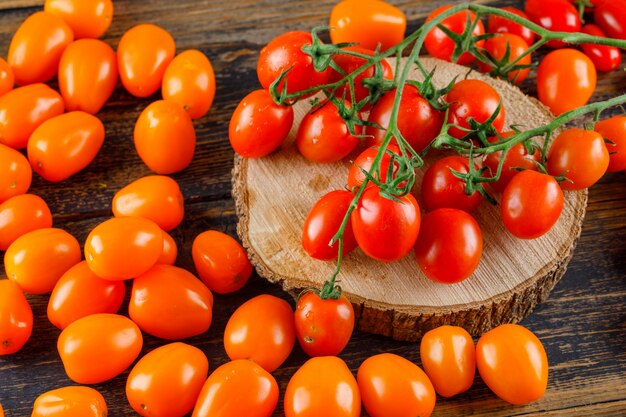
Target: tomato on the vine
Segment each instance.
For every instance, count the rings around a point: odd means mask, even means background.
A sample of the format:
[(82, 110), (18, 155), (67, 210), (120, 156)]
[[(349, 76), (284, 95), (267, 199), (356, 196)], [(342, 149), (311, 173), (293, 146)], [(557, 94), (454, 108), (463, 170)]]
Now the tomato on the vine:
[(594, 12), (594, 21), (610, 37), (618, 39), (626, 39), (626, 0), (614, 0), (608, 1), (604, 0), (595, 5)]
[[(581, 27), (581, 20), (577, 9), (570, 3), (566, 0), (527, 0), (525, 4), (525, 11), (531, 21), (548, 30), (560, 32), (579, 32)], [(553, 48), (561, 48), (567, 45), (563, 41), (557, 40), (547, 42), (547, 46)]]
[[(620, 49), (616, 47), (606, 45), (588, 44), (582, 44), (581, 46), (583, 51), (591, 60), (598, 71), (605, 72), (610, 72), (616, 70), (620, 66), (622, 59), (622, 55)], [(590, 35), (600, 37), (606, 37), (605, 33), (597, 26), (593, 24), (587, 24), (582, 27), (581, 32)]]
[(20, 350), (30, 338), (33, 327), (33, 315), (32, 310), (21, 288), (15, 283), (6, 279), (0, 279), (0, 356), (14, 353)]
[[(348, 173), (347, 184), (349, 190), (354, 190), (355, 187), (359, 187), (364, 181), (366, 177), (365, 173), (363, 171), (369, 172), (378, 153), (380, 148), (377, 145), (366, 149), (357, 157), (351, 165)], [(379, 172), (375, 172), (372, 176), (385, 184), (387, 180), (387, 176), (392, 157), (392, 154), (395, 154), (394, 158), (396, 159), (400, 157), (401, 153), (397, 146), (391, 144), (388, 145), (380, 163), (380, 168)], [(398, 168), (398, 163), (394, 161), (394, 166), (392, 170), (392, 174), (394, 178)]]
[(44, 200), (33, 194), (22, 194), (10, 198), (0, 204), (0, 251), (6, 251), (9, 246), (17, 239), (23, 235), (34, 230), (52, 227), (52, 215), (48, 206)]
[[(487, 53), (497, 62), (503, 60), (509, 54), (508, 62), (513, 62), (528, 50), (529, 46), (520, 36), (507, 33), (497, 34), (486, 41), (484, 47)], [(525, 80), (530, 70), (531, 60), (531, 55), (527, 54), (516, 63), (516, 65), (523, 65), (529, 67), (513, 71), (508, 73), (508, 79), (512, 82), (519, 84)], [(495, 67), (480, 61), (478, 65), (481, 72), (490, 73)]]
[(21, 153), (8, 146), (0, 143), (0, 204), (15, 196), (26, 193), (30, 187), (32, 180), (32, 170), (26, 157)]
[[(540, 150), (535, 148), (533, 154), (529, 154), (523, 142), (512, 146), (506, 154), (499, 179), (497, 181), (489, 183), (490, 187), (501, 193), (514, 176), (519, 173), (520, 169), (536, 171), (538, 168), (536, 162), (540, 162)], [(495, 177), (502, 157), (502, 150), (488, 154), (483, 161), (483, 166), (488, 168), (486, 176)], [(514, 131), (500, 133), (500, 137), (504, 140), (514, 135)], [(499, 137), (491, 137), (489, 141), (494, 144)]]
[(76, 39), (87, 38), (98, 38), (106, 32), (110, 25), (113, 18), (114, 8), (112, 0), (46, 0), (44, 4), (44, 11), (61, 17), (71, 28)]
[[(447, 61), (451, 61), (456, 44), (447, 34), (438, 27), (434, 27), (426, 36), (424, 40), (424, 45), (429, 54), (434, 57)], [(455, 14), (443, 20), (439, 25), (443, 26), (454, 33), (461, 34), (467, 29), (468, 19), (473, 24), (477, 18), (473, 11), (466, 10)], [(426, 24), (447, 10), (453, 7), (453, 5), (446, 5), (438, 8), (431, 12), (426, 19)], [(455, 63), (462, 65), (466, 65), (474, 61), (474, 56), (468, 52), (463, 52)], [(472, 36), (479, 36), (484, 34), (485, 30), (482, 22), (479, 19), (472, 32)], [(474, 45), (478, 48), (482, 48), (485, 41), (481, 40)]]
[(70, 417), (74, 416), (89, 417), (107, 417), (108, 413), (108, 409), (104, 397), (96, 390), (92, 388), (83, 386), (68, 386), (57, 389), (48, 391), (41, 395), (35, 400), (31, 417)]
[[(535, 39), (535, 33), (530, 29), (504, 17), (494, 15), (490, 15), (488, 20), (487, 31), (489, 33), (508, 33), (520, 36), (526, 43), (529, 46), (533, 44)], [(513, 7), (508, 6), (500, 8), (503, 10), (517, 15), (525, 19), (529, 18), (523, 11)]]
[(626, 116), (618, 115), (601, 121), (595, 124), (594, 130), (600, 134), (605, 140), (605, 144), (609, 153), (609, 165), (607, 169), (608, 172), (614, 172), (626, 170)]
[(473, 191), (471, 195), (467, 195), (465, 181), (455, 176), (452, 172), (452, 170), (462, 174), (467, 174), (469, 171), (469, 159), (459, 156), (450, 156), (440, 159), (430, 166), (424, 175), (421, 188), (422, 198), (422, 203), (427, 211), (432, 211), (439, 208), (454, 208), (468, 212), (472, 211), (482, 203), (483, 199), (482, 195), (477, 191)]

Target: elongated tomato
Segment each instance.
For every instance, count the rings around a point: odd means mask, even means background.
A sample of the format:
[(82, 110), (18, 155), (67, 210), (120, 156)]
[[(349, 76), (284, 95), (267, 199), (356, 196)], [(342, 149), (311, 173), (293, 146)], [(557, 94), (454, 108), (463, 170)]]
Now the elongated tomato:
[(54, 14), (62, 18), (71, 28), (74, 33), (76, 39), (87, 38), (98, 38), (104, 34), (109, 27), (113, 18), (114, 8), (112, 0), (46, 0), (44, 4), (44, 10), (49, 13)]
[(34, 230), (52, 227), (52, 216), (49, 208), (43, 199), (33, 194), (24, 194), (12, 197), (0, 205), (0, 251), (6, 251), (9, 246), (18, 238), (23, 235)]
[(0, 58), (0, 96), (10, 91), (14, 88), (14, 76), (13, 71), (8, 63), (4, 59)]
[(28, 161), (24, 155), (8, 146), (4, 145), (0, 142), (0, 203), (5, 201), (14, 196), (26, 193), (30, 187), (32, 179), (32, 170)]
[(30, 306), (27, 300), (19, 286), (10, 280), (0, 279), (0, 356), (14, 353), (20, 350), (24, 346), (31, 336), (33, 324), (33, 314)]
[(69, 416), (92, 417), (106, 417), (108, 414), (108, 409), (104, 398), (99, 392), (92, 388), (81, 386), (69, 386), (46, 392), (38, 397), (33, 406), (33, 411), (31, 417), (65, 417)]

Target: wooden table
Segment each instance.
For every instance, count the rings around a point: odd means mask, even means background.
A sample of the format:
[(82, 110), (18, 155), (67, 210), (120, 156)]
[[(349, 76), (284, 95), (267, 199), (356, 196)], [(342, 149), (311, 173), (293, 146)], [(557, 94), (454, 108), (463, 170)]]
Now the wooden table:
[[(582, 235), (568, 271), (551, 296), (522, 323), (536, 333), (545, 345), (550, 363), (549, 387), (541, 401), (524, 406), (512, 406), (496, 398), (477, 376), (474, 386), (466, 393), (450, 400), (438, 399), (435, 415), (482, 415), (486, 416), (531, 415), (625, 415), (626, 410), (626, 180), (623, 173), (608, 175), (590, 191), (589, 206)], [(206, 0), (150, 1), (117, 0), (115, 4), (115, 19), (104, 39), (114, 47), (125, 30), (138, 23), (155, 23), (169, 30), (177, 42), (178, 51), (190, 48), (200, 49), (210, 57), (217, 75), (217, 97), (209, 114), (195, 122), (199, 144), (191, 167), (173, 177), (179, 182), (185, 196), (186, 216), (184, 223), (172, 233), (180, 247), (179, 265), (193, 270), (190, 249), (194, 236), (207, 229), (217, 229), (235, 235), (236, 216), (230, 195), (233, 154), (227, 139), (227, 127), (230, 116), (239, 99), (258, 86), (255, 71), (258, 50), (272, 38), (288, 30), (308, 30), (314, 26), (327, 24), (334, 1), (284, 0), (267, 1), (231, 0), (227, 2)], [(110, 202), (115, 192), (131, 181), (150, 173), (138, 158), (132, 143), (133, 124), (143, 108), (158, 96), (143, 100), (135, 99), (118, 87), (109, 104), (98, 114), (106, 125), (107, 138), (104, 147), (89, 170), (59, 184), (50, 184), (36, 177), (31, 190), (46, 200), (54, 214), (54, 224), (71, 232), (82, 242), (92, 227), (110, 216)], [(28, 416), (35, 398), (44, 391), (72, 384), (66, 376), (56, 350), (58, 332), (46, 319), (47, 296), (29, 296), (35, 317), (34, 333), (28, 343), (18, 354), (0, 358), (0, 399), (9, 417)], [(229, 315), (244, 301), (263, 292), (278, 295), (292, 301), (281, 289), (254, 275), (245, 289), (235, 294), (216, 297), (213, 325), (207, 334), (188, 340), (206, 353), (213, 369), (227, 361), (222, 342), (223, 331)], [(356, 332), (342, 356), (354, 372), (365, 358), (381, 352), (393, 352), (419, 363), (419, 345)], [(0, 3), (0, 51), (6, 52), (13, 32), (28, 15), (40, 9), (42, 0), (5, 0)], [(112, 417), (135, 415), (124, 397), (127, 372), (111, 381), (95, 386), (106, 397)], [(417, 1), (395, 0), (395, 4), (406, 12), (411, 32), (418, 27), (431, 9), (448, 2), (431, 0)], [(624, 91), (626, 72), (601, 75), (595, 101)], [(274, 375), (283, 391), (293, 373), (307, 358), (297, 346), (288, 360)], [(166, 342), (146, 335), (143, 354)], [(484, 4), (522, 6), (522, 1), (485, 1)], [(531, 93), (534, 89), (531, 79), (524, 87)], [(282, 414), (282, 396), (275, 415)]]

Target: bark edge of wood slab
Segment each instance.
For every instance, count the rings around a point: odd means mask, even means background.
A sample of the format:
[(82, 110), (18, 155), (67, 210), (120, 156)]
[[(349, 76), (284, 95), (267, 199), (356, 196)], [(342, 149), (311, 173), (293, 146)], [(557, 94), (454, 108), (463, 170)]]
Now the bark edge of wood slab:
[[(500, 324), (518, 322), (532, 312), (536, 305), (544, 301), (565, 272), (581, 232), (587, 200), (587, 190), (576, 192), (565, 192), (565, 206), (560, 219), (549, 233), (538, 239), (528, 241), (514, 238), (504, 227), (499, 217), (499, 207), (484, 203), (473, 213), (482, 229), (484, 242), (483, 257), (476, 272), (462, 283), (447, 285), (432, 282), (421, 273), (412, 252), (398, 262), (384, 264), (371, 259), (357, 249), (344, 258), (339, 283), (355, 308), (357, 329), (406, 341), (417, 341), (426, 331), (444, 324), (462, 326), (476, 337)], [(335, 262), (318, 261), (309, 257), (301, 246), (302, 225), (311, 207), (322, 194), (345, 187), (347, 168), (359, 151), (343, 162), (331, 164), (313, 164), (300, 156), (293, 142), (297, 128), (308, 107), (306, 102), (296, 104), (294, 126), (287, 140), (277, 152), (261, 159), (246, 159), (235, 155), (232, 192), (238, 217), (237, 231), (259, 275), (271, 282), (280, 284), (295, 297), (304, 288), (317, 288), (330, 277)], [(464, 67), (426, 57), (423, 62), (428, 71), (436, 66), (435, 84), (439, 87), (446, 85), (454, 76), (481, 79), (493, 86), (502, 97), (506, 113), (506, 125), (522, 124), (532, 128), (549, 122), (553, 117), (549, 110), (535, 99), (525, 95), (516, 87)], [(425, 167), (418, 172), (417, 185), (431, 161), (427, 158)], [(415, 70), (411, 78), (421, 79)]]

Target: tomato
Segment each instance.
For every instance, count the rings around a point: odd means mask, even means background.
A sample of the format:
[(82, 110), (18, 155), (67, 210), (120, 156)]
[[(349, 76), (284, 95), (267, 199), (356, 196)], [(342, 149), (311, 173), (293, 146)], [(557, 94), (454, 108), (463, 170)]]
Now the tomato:
[(86, 261), (82, 261), (65, 272), (56, 284), (48, 302), (47, 313), (48, 319), (53, 325), (62, 330), (78, 319), (92, 314), (105, 313), (113, 314), (118, 312), (124, 300), (125, 292), (125, 284), (120, 281), (109, 281), (99, 278), (90, 270)]
[(80, 245), (76, 239), (64, 230), (53, 228), (43, 228), (26, 233), (15, 240), (8, 248), (4, 257), (4, 264), (7, 277), (19, 285), (23, 291), (33, 294), (41, 294), (50, 293), (61, 276), (70, 268), (80, 262), (81, 258)]
[(444, 397), (448, 398), (466, 391), (472, 386), (476, 370), (475, 347), (471, 335), (461, 327), (444, 325), (429, 331), (423, 336), (420, 346), (420, 358), (425, 371), (438, 394)]
[(280, 366), (287, 358), (291, 352), (295, 343), (295, 335), (293, 310), (285, 300), (266, 294), (252, 298), (237, 308), (230, 318), (226, 326), (224, 334), (224, 343), (226, 352), (231, 360), (242, 359), (249, 359), (257, 363), (267, 371), (272, 372)]
[(17, 151), (7, 146), (0, 143), (0, 203), (3, 203), (12, 197), (26, 193), (30, 187), (32, 179), (32, 170), (28, 161), (24, 155)]
[(0, 143), (16, 149), (25, 148), (32, 132), (43, 122), (64, 112), (63, 98), (54, 90), (44, 84), (35, 84), (13, 90), (0, 97)]
[(361, 415), (361, 398), (356, 380), (343, 360), (333, 356), (311, 358), (299, 368), (291, 378), (286, 388), (284, 400), (284, 411), (286, 417), (317, 417), (322, 416), (345, 417), (357, 417)]
[[(489, 183), (490, 187), (501, 193), (514, 176), (519, 173), (518, 169), (531, 170), (536, 171), (538, 168), (535, 162), (540, 162), (540, 153), (537, 148), (531, 156), (524, 145), (525, 144), (519, 143), (512, 146), (505, 156), (500, 177), (498, 181)], [(498, 166), (502, 157), (502, 150), (488, 154), (483, 161), (483, 166), (488, 168), (488, 171), (485, 173), (487, 177), (496, 177)], [(508, 138), (514, 135), (513, 131), (501, 133), (502, 140)], [(488, 140), (493, 143), (498, 141), (498, 137), (493, 137)]]
[(79, 384), (97, 384), (111, 379), (120, 374), (130, 366), (138, 356), (143, 346), (143, 338), (140, 330), (135, 323), (126, 317), (114, 314), (94, 314), (76, 320), (64, 329), (59, 336), (57, 346), (59, 354), (68, 377)]
[[(315, 108), (310, 112), (306, 114), (300, 124), (296, 137), (296, 145), (300, 153), (307, 159), (314, 162), (336, 162), (348, 156), (355, 148), (359, 142), (359, 138), (351, 134), (349, 129), (334, 103), (328, 102), (320, 108)], [(361, 126), (355, 126), (355, 134), (360, 134), (361, 130)], [(351, 108), (350, 102), (345, 101), (345, 107)]]
[(115, 53), (111, 47), (102, 41), (91, 39), (83, 39), (72, 43), (65, 50), (61, 58), (59, 66), (59, 87), (68, 111), (79, 110), (92, 114), (97, 114), (111, 96), (117, 83), (118, 77), (117, 59)]
[[(426, 36), (424, 40), (424, 45), (429, 54), (433, 57), (448, 61), (452, 61), (452, 57), (455, 49), (455, 44), (446, 33), (437, 27), (434, 27)], [(476, 15), (470, 11), (461, 11), (443, 20), (438, 24), (444, 27), (455, 33), (460, 34), (466, 30), (468, 19), (473, 23), (476, 19)], [(436, 9), (429, 14), (426, 20), (426, 24), (447, 10), (453, 7), (452, 5), (445, 5)], [(466, 65), (474, 61), (474, 56), (467, 52), (460, 55), (456, 63), (462, 65)], [(472, 36), (478, 36), (483, 35), (485, 31), (483, 23), (479, 20), (473, 29)], [(484, 41), (475, 42), (478, 49), (483, 47)]]
[(47, 82), (57, 74), (59, 62), (64, 49), (75, 39), (72, 30), (63, 19), (53, 14), (40, 11), (31, 15), (24, 21), (13, 35), (9, 48), (7, 61), (11, 67), (17, 84), (22, 85)]
[(57, 182), (62, 181), (85, 169), (95, 158), (104, 142), (105, 136), (104, 126), (100, 120), (93, 115), (80, 111), (74, 111), (54, 117), (44, 122), (32, 133), (27, 146), (28, 157), (33, 170), (48, 181)]
[(8, 63), (4, 59), (0, 58), (0, 96), (5, 94), (10, 91), (14, 88), (14, 76), (13, 71)]
[[(335, 242), (331, 247), (330, 242), (339, 229), (354, 197), (353, 193), (343, 190), (336, 190), (328, 193), (321, 197), (310, 210), (304, 223), (302, 235), (302, 245), (305, 251), (313, 258), (323, 260), (330, 260), (337, 259), (339, 247), (339, 242)], [(350, 252), (357, 246), (352, 227), (351, 222), (348, 222), (344, 231), (342, 256)]]
[(74, 416), (89, 417), (106, 417), (108, 413), (106, 402), (103, 396), (93, 388), (81, 386), (68, 386), (61, 388), (49, 391), (39, 396), (35, 401), (33, 407), (32, 417), (70, 417)]
[[(474, 191), (471, 195), (466, 195), (466, 186), (465, 181), (454, 176), (451, 170), (464, 174), (469, 173), (469, 159), (459, 156), (450, 156), (440, 159), (430, 166), (424, 175), (421, 188), (422, 196), (422, 202), (426, 211), (432, 211), (439, 208), (454, 208), (468, 212), (472, 211), (482, 203), (483, 197), (478, 191)], [(475, 164), (475, 169), (478, 169)]]
[(164, 100), (160, 100), (152, 103), (145, 108), (137, 120), (134, 130), (134, 141), (135, 147), (142, 161), (153, 171), (159, 174), (171, 174), (184, 170), (191, 162), (194, 155), (196, 143), (196, 135), (191, 118), (180, 104)]
[(594, 9), (594, 22), (610, 37), (620, 39), (626, 39), (626, 0), (613, 0), (609, 1), (600, 1)]
[[(348, 172), (347, 185), (349, 190), (354, 190), (355, 187), (360, 187), (365, 179), (366, 177), (362, 170), (369, 172), (371, 170), (374, 160), (379, 150), (379, 146), (374, 146), (366, 149), (353, 161)], [(391, 156), (390, 152), (397, 155), (393, 157), (396, 159), (402, 154), (397, 146), (389, 144), (381, 160), (379, 172), (374, 172), (374, 178), (380, 179), (382, 182), (386, 183), (386, 179), (391, 161)], [(394, 178), (398, 168), (398, 163), (394, 161), (394, 165), (392, 173)]]
[[(595, 124), (594, 130), (600, 134), (605, 140), (605, 144), (609, 153), (609, 165), (607, 169), (608, 172), (614, 172), (621, 171), (626, 169), (626, 116), (622, 116), (618, 115), (601, 121)], [(608, 140), (613, 143), (606, 142)]]
[(215, 95), (216, 85), (215, 75), (210, 61), (203, 53), (197, 50), (186, 50), (174, 58), (168, 66), (164, 74), (162, 84), (162, 94), (164, 99), (176, 102), (182, 105), (189, 113), (192, 119), (200, 118), (207, 113), (211, 106)]
[(243, 288), (252, 274), (253, 268), (244, 249), (237, 241), (227, 234), (213, 230), (208, 230), (195, 237), (192, 247), (192, 256), (198, 275), (211, 290), (221, 294), (233, 292)]
[(513, 404), (525, 404), (540, 399), (545, 392), (548, 380), (548, 362), (545, 350), (540, 340), (529, 330), (519, 325), (511, 324), (506, 324), (495, 328), (483, 335), (478, 341), (476, 347), (476, 363), (481, 377), (488, 387), (500, 398)]
[(150, 24), (139, 24), (126, 31), (120, 40), (117, 49), (119, 75), (123, 85), (130, 94), (137, 97), (147, 97), (155, 93), (161, 86), (164, 74), (167, 67), (174, 58), (176, 48), (174, 40), (169, 32), (158, 26)]
[(114, 8), (112, 0), (46, 0), (44, 4), (44, 11), (59, 16), (69, 25), (73, 32), (76, 39), (87, 38), (98, 38), (106, 32), (112, 21)]
[(230, 120), (229, 129), (229, 135), (230, 143), (235, 152), (241, 156), (248, 158), (256, 158), (268, 155), (278, 148), (283, 142), (289, 133), (293, 124), (294, 114), (291, 106), (282, 106), (275, 104), (269, 93), (264, 90), (255, 90), (249, 94), (239, 103)]
[(541, 236), (548, 232), (559, 218), (563, 208), (564, 202), (563, 192), (554, 178), (548, 175), (529, 170), (525, 170), (514, 176), (504, 190), (500, 204), (502, 218), (505, 226), (514, 236), (524, 239), (533, 239)]
[(31, 336), (33, 325), (33, 314), (30, 306), (20, 287), (12, 281), (5, 279), (0, 279), (0, 356), (14, 353), (20, 350), (24, 346)]
[[(584, 52), (591, 60), (598, 71), (605, 72), (610, 72), (616, 70), (620, 66), (622, 59), (622, 55), (620, 51), (617, 47), (593, 44), (583, 44), (581, 46)], [(589, 35), (601, 37), (606, 37), (605, 33), (597, 26), (592, 24), (583, 25), (581, 32)]]
[(402, 258), (409, 252), (415, 243), (420, 229), (420, 210), (417, 202), (414, 197), (410, 194), (398, 198), (399, 202), (388, 199), (382, 196), (378, 187), (373, 186), (365, 190), (357, 207), (351, 214), (351, 221), (357, 243), (362, 250), (370, 257), (385, 262), (391, 262)]
[[(520, 36), (526, 43), (529, 46), (534, 43), (535, 33), (528, 28), (503, 17), (492, 15), (490, 15), (488, 20), (487, 31), (489, 33), (508, 33)], [(523, 11), (513, 7), (501, 7), (502, 10), (515, 14), (523, 18), (528, 20), (528, 16)]]
[(184, 215), (184, 199), (178, 183), (170, 177), (158, 175), (150, 175), (134, 181), (117, 192), (113, 198), (112, 209), (115, 217), (141, 217), (154, 221), (163, 231), (169, 231), (175, 228), (182, 222)]
[[(527, 0), (525, 4), (525, 11), (531, 21), (548, 30), (555, 32), (579, 32), (581, 28), (581, 20), (577, 8), (566, 0)], [(553, 48), (561, 48), (567, 45), (565, 42), (557, 40), (547, 42), (547, 46)]]
[(564, 130), (551, 144), (547, 162), (547, 169), (549, 174), (555, 176), (565, 174), (567, 180), (560, 184), (564, 190), (580, 190), (592, 186), (606, 173), (609, 163), (609, 154), (602, 135), (593, 131), (575, 128)]
[(0, 417), (5, 417), (3, 409), (1, 403), (0, 406)]
[(131, 371), (128, 377), (126, 387), (126, 396), (132, 408), (141, 416), (162, 417), (182, 417), (192, 410), (208, 375), (209, 361), (201, 350), (193, 346), (182, 343), (172, 343), (153, 350), (140, 359)]
[(163, 235), (161, 229), (153, 222), (147, 219), (131, 217), (122, 217), (107, 220), (99, 224), (89, 233), (84, 246), (85, 257), (91, 270), (101, 278), (111, 280), (122, 280), (134, 278), (144, 273), (155, 265), (163, 250)]
[(37, 196), (32, 194), (24, 194), (15, 196), (0, 204), (0, 251), (6, 251), (9, 246), (18, 238), (27, 233), (38, 229), (49, 228), (52, 226), (52, 216), (49, 208), (44, 200)]
[(174, 239), (167, 232), (163, 232), (163, 249), (161, 254), (157, 262), (159, 264), (174, 265), (176, 261), (178, 253), (177, 245)]
[[(520, 37), (516, 35), (504, 33), (505, 34), (498, 34), (486, 41), (484, 46), (487, 53), (497, 61), (502, 61), (509, 53), (509, 58), (508, 62), (512, 62), (527, 51), (529, 47), (527, 43)], [(516, 65), (526, 65), (530, 67), (513, 71), (508, 74), (508, 79), (512, 82), (519, 84), (525, 80), (530, 70), (531, 56), (530, 53), (518, 61)], [(485, 63), (479, 62), (478, 65), (481, 72), (489, 73), (495, 68)]]

